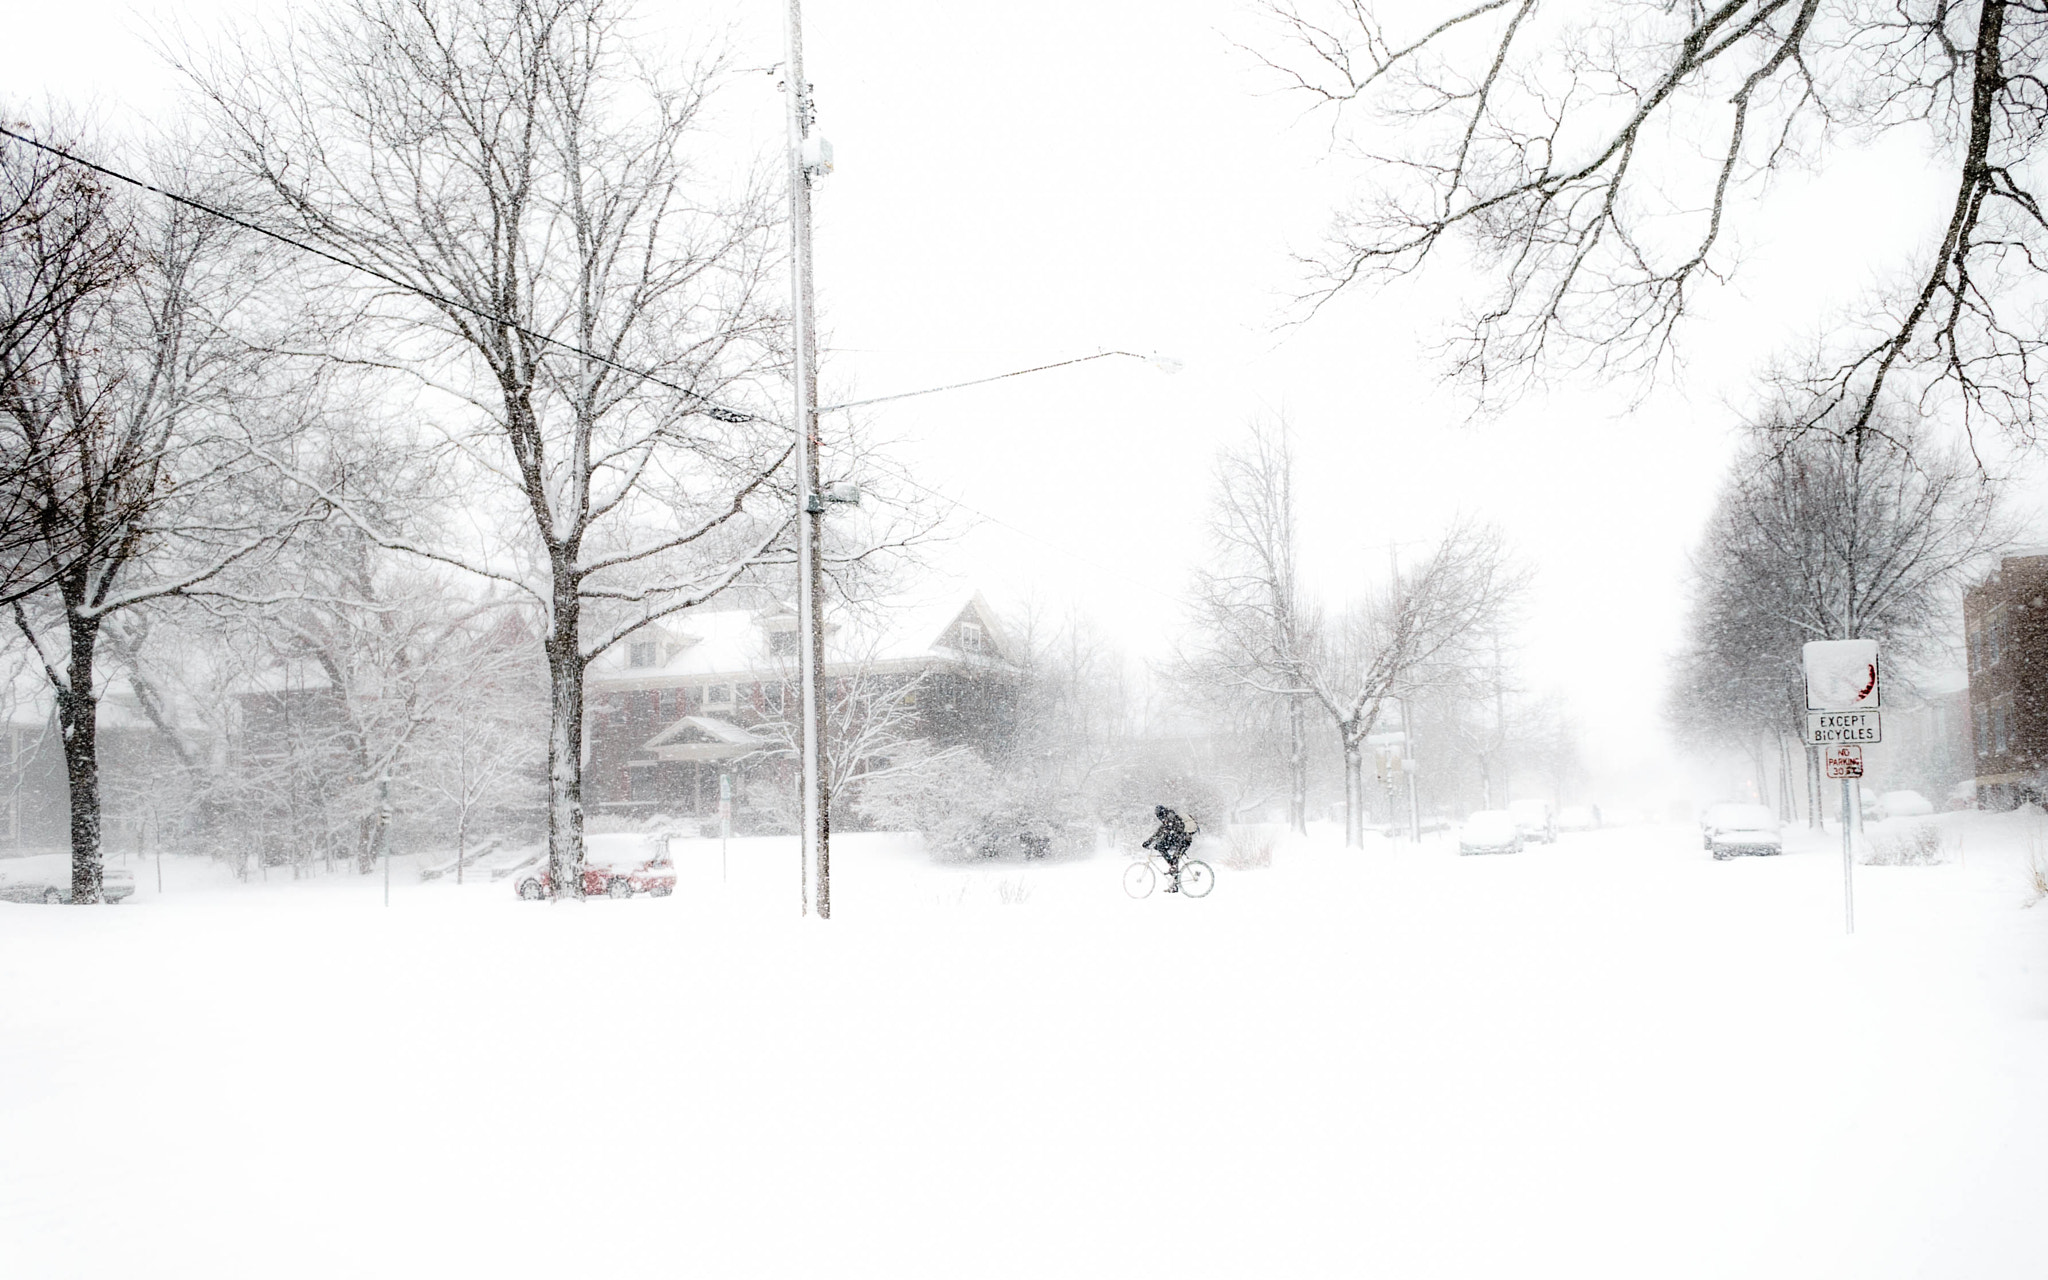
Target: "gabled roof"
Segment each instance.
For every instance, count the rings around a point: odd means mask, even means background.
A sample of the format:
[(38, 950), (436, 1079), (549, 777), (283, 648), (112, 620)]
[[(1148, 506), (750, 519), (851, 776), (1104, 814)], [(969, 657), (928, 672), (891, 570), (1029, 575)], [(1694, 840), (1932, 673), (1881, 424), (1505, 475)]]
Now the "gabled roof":
[(668, 745), (712, 742), (752, 747), (760, 745), (762, 741), (746, 729), (719, 718), (699, 715), (682, 717), (644, 744), (647, 749)]
[(645, 763), (646, 756), (658, 761), (721, 761), (747, 755), (774, 744), (772, 740), (760, 737), (730, 722), (715, 717), (698, 715), (682, 717), (643, 744), (635, 756), (643, 757), (635, 763)]
[[(924, 602), (901, 600), (837, 609), (827, 619), (825, 655), (827, 668), (845, 669), (944, 663), (970, 666), (1015, 664), (1017, 649), (980, 593), (972, 592)], [(795, 655), (772, 652), (771, 634), (795, 630), (796, 614), (781, 606), (764, 609), (729, 608), (686, 612), (639, 630), (595, 659), (587, 670), (594, 681), (611, 684), (643, 681), (657, 685), (721, 677), (743, 677), (794, 669)], [(656, 640), (662, 649), (654, 666), (629, 666), (633, 644)], [(959, 638), (963, 620), (979, 624), (985, 645), (979, 652), (963, 646)]]

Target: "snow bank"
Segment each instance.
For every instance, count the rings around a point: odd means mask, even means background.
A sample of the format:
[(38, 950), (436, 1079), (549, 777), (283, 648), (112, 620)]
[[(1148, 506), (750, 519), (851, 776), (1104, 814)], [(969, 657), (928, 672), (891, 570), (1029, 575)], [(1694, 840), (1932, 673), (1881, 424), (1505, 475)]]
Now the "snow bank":
[(395, 878), (388, 910), (375, 877), (238, 885), (177, 861), (119, 911), (0, 905), (0, 1246), (9, 1276), (1111, 1276), (2035, 1277), (2048, 1272), (2038, 1210), (2048, 1193), (2048, 908), (2023, 907), (2027, 828), (1971, 818), (1965, 856), (1939, 867), (1859, 868), (1859, 935), (1840, 936), (1838, 846), (1797, 833), (1785, 857), (1713, 863), (1689, 826), (1573, 834), (1518, 856), (1459, 860), (1447, 840), (1346, 851), (1324, 841), (1282, 843), (1269, 870), (1221, 872), (1210, 899), (1124, 898), (1116, 855), (1055, 865), (936, 866), (906, 837), (849, 836), (835, 842), (834, 921), (800, 920), (797, 863), (788, 840), (676, 841), (676, 897), (524, 904), (507, 886)]

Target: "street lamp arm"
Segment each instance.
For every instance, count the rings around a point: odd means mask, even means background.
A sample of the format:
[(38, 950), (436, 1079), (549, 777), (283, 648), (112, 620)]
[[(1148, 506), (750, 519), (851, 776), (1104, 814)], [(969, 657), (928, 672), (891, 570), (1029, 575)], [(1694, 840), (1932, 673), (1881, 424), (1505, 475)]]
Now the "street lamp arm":
[(991, 376), (920, 390), (819, 407), (816, 412), (836, 411), (950, 391), (1112, 357), (1124, 357), (1145, 360), (1170, 373), (1179, 371), (1180, 362), (1169, 357), (1118, 350), (1112, 350)]

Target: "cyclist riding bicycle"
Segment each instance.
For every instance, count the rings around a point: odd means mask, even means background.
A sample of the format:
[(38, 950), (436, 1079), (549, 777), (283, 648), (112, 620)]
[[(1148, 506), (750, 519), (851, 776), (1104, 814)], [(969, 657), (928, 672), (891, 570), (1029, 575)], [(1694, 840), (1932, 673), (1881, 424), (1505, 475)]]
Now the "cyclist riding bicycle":
[(1167, 862), (1171, 875), (1171, 883), (1165, 892), (1181, 892), (1181, 863), (1192, 843), (1193, 838), (1180, 816), (1164, 805), (1155, 806), (1155, 815), (1159, 822), (1159, 828), (1140, 846), (1158, 852)]

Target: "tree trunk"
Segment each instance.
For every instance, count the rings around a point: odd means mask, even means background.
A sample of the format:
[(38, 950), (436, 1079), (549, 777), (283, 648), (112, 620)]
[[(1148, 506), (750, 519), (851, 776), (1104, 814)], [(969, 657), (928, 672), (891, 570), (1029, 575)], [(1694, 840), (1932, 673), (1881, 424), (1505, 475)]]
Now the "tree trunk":
[(580, 648), (580, 601), (577, 583), (564, 562), (556, 564), (552, 627), (546, 643), (551, 690), (548, 762), (549, 782), (548, 833), (550, 877), (556, 897), (583, 897), (584, 840), (584, 809), (581, 791), (584, 697), (584, 662)]
[(102, 902), (103, 863), (101, 844), (101, 813), (96, 734), (96, 700), (94, 684), (94, 658), (99, 624), (73, 615), (68, 619), (69, 661), (66, 684), (55, 692), (65, 762), (70, 816), (69, 830), (72, 860), (72, 900), (76, 905)]
[(1818, 748), (1808, 744), (1805, 748), (1808, 804), (1808, 827), (1816, 831), (1824, 829), (1823, 798), (1821, 794), (1822, 772)]
[(1301, 694), (1289, 697), (1289, 802), (1288, 819), (1291, 830), (1298, 835), (1306, 835), (1307, 789), (1307, 745), (1306, 708)]
[(1362, 779), (1362, 745), (1347, 733), (1343, 738), (1345, 809), (1345, 834), (1347, 847), (1363, 848), (1363, 817), (1364, 795)]
[(1798, 817), (1793, 783), (1789, 744), (1781, 732), (1777, 736), (1778, 759), (1779, 815), (1781, 823), (1790, 824)]
[(388, 842), (390, 821), (392, 814), (390, 799), (390, 776), (386, 771), (378, 777), (378, 805), (367, 841), (367, 864), (365, 870), (374, 869), (379, 862), (389, 859)]

